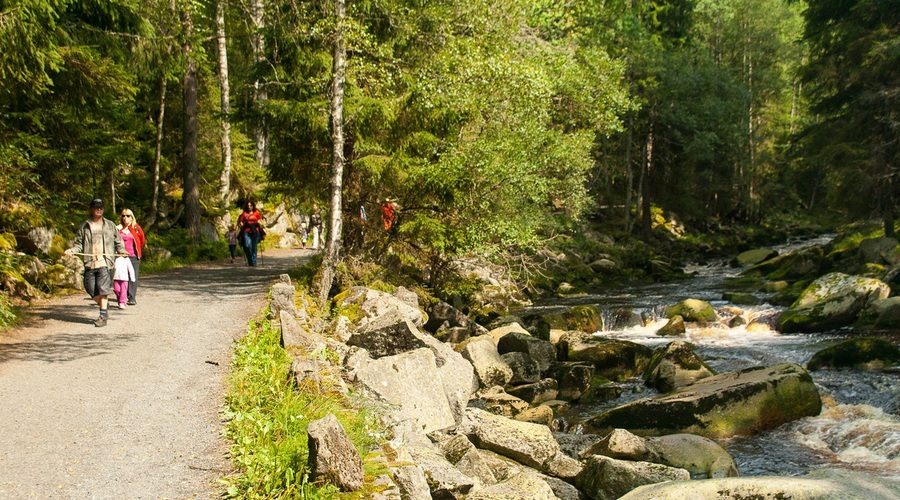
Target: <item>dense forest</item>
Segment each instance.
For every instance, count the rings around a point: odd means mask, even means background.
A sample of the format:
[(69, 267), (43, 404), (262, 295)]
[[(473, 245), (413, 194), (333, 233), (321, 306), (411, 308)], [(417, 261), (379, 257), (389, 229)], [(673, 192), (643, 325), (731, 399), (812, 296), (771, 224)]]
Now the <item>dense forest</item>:
[(689, 232), (711, 231), (801, 215), (881, 220), (888, 235), (893, 233), (900, 145), (900, 4), (895, 0), (438, 0), (230, 0), (12, 0), (0, 8), (0, 233), (22, 235), (35, 228), (52, 228), (60, 239), (68, 238), (94, 196), (133, 209), (152, 233), (183, 230), (186, 240), (200, 245), (202, 223), (223, 227), (241, 199), (274, 200), (307, 213), (314, 203), (326, 208), (332, 232), (326, 262), (371, 245), (361, 239), (359, 207), (367, 208), (373, 225), (381, 199), (390, 197), (402, 207), (394, 238), (405, 241), (434, 261), (469, 252), (527, 249), (588, 219), (627, 237), (650, 240), (660, 219), (677, 219)]

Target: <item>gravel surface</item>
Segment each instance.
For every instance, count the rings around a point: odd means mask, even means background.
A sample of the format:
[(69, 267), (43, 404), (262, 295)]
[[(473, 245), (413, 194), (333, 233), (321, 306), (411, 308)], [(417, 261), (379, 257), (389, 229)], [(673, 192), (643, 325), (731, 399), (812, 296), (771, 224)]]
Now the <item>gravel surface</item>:
[(141, 278), (136, 307), (111, 308), (108, 326), (96, 329), (91, 322), (97, 317), (97, 305), (82, 293), (35, 306), (29, 320), (20, 329), (0, 334), (0, 498), (121, 499), (204, 499), (221, 497), (225, 488), (219, 480), (233, 471), (227, 456), (228, 443), (222, 436), (225, 381), (232, 355), (233, 341), (245, 332), (247, 322), (264, 308), (269, 285), (280, 275), (313, 253), (305, 250), (267, 251), (259, 268), (225, 262), (190, 267)]

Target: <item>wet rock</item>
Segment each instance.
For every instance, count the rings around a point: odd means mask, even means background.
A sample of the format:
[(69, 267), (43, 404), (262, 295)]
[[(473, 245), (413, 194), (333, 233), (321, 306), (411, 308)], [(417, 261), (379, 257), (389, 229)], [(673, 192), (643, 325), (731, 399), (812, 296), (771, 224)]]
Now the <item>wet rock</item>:
[(722, 298), (727, 301), (737, 305), (757, 305), (763, 303), (762, 300), (751, 293), (739, 292), (724, 292)]
[(614, 500), (621, 497), (638, 486), (676, 480), (686, 480), (691, 477), (686, 470), (673, 468), (658, 464), (646, 462), (635, 462), (618, 460), (599, 455), (594, 455), (587, 460), (583, 471), (578, 476), (575, 481), (576, 486), (592, 498), (596, 500)]
[(621, 406), (590, 419), (587, 424), (596, 430), (623, 428), (641, 435), (688, 433), (713, 438), (725, 438), (737, 435), (748, 435), (774, 428), (784, 423), (808, 416), (817, 415), (821, 409), (821, 399), (810, 375), (800, 366), (790, 363), (769, 367), (755, 368), (713, 376), (680, 388), (669, 394), (650, 399), (643, 399)]
[(740, 274), (751, 276), (765, 275), (768, 280), (794, 280), (806, 278), (817, 274), (825, 259), (825, 253), (823, 247), (815, 246), (792, 251), (764, 261), (745, 270)]
[(712, 305), (708, 302), (695, 299), (687, 299), (677, 304), (667, 307), (664, 314), (670, 319), (678, 315), (682, 316), (686, 322), (715, 322), (719, 319)]
[(678, 336), (686, 334), (686, 327), (684, 318), (680, 315), (676, 315), (669, 319), (667, 323), (656, 332), (656, 335), (661, 336)]
[(636, 327), (644, 325), (644, 318), (640, 313), (630, 308), (619, 308), (613, 312), (610, 330), (623, 330), (629, 328)]
[(599, 309), (591, 305), (576, 306), (563, 313), (548, 315), (543, 317), (549, 324), (551, 328), (582, 332), (587, 333), (594, 333), (603, 329), (603, 321)]
[(659, 347), (654, 351), (648, 366), (643, 375), (643, 379), (645, 384), (662, 392), (667, 392), (702, 379), (716, 375), (715, 371), (708, 367), (704, 361), (694, 352), (691, 344), (680, 341), (674, 341), (666, 345)]
[(341, 425), (334, 415), (329, 415), (321, 419), (308, 423), (308, 438), (310, 481), (320, 481), (337, 486), (342, 492), (355, 491), (361, 488), (364, 478), (363, 464), (358, 452)]
[(731, 456), (716, 442), (704, 437), (690, 434), (673, 434), (665, 436), (646, 438), (646, 446), (659, 458), (653, 461), (673, 467), (689, 470), (693, 478), (711, 478), (734, 477), (739, 475), (736, 464)]
[(849, 368), (860, 370), (879, 370), (900, 365), (900, 349), (887, 340), (874, 337), (860, 337), (846, 340), (822, 350), (813, 355), (807, 365), (808, 369), (812, 371), (828, 368), (842, 369)]
[(889, 286), (879, 280), (837, 273), (831, 273), (817, 279), (805, 289), (795, 303), (781, 315), (778, 326), (780, 331), (787, 333), (815, 331), (843, 326), (852, 323), (867, 306), (876, 300), (887, 298), (890, 292)]

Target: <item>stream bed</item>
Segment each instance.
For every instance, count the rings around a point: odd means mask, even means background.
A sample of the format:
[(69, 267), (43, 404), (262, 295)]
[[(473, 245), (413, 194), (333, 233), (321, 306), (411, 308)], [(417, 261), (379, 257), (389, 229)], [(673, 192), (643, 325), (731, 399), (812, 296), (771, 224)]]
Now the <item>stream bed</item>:
[[(719, 441), (734, 457), (742, 476), (801, 475), (818, 468), (834, 467), (851, 469), (900, 480), (900, 373), (846, 370), (836, 371), (823, 370), (811, 373), (823, 399), (823, 409), (820, 415), (785, 424), (775, 430), (748, 437), (738, 437)], [(557, 312), (579, 304), (592, 304), (608, 316), (623, 308), (633, 309), (648, 319), (647, 324), (622, 330), (606, 330), (595, 332), (596, 336), (632, 341), (652, 348), (669, 343), (673, 338), (656, 336), (655, 332), (667, 322), (662, 312), (666, 307), (688, 298), (707, 300), (726, 318), (737, 308), (748, 324), (756, 317), (771, 317), (785, 309), (769, 305), (753, 306), (735, 306), (721, 299), (728, 277), (737, 277), (741, 270), (721, 262), (707, 265), (692, 265), (685, 269), (693, 277), (683, 281), (612, 288), (603, 294), (548, 301), (531, 307), (529, 311), (543, 314)], [(850, 328), (819, 333), (784, 335), (758, 322), (749, 328), (745, 325), (730, 328), (725, 325), (690, 326), (682, 339), (695, 345), (695, 350), (711, 368), (721, 373), (752, 367), (791, 362), (805, 366), (815, 352), (845, 339), (863, 334)], [(578, 432), (578, 422), (609, 409), (637, 399), (654, 396), (656, 392), (645, 387), (639, 378), (623, 382), (624, 390), (620, 398), (597, 405), (577, 405), (565, 416), (571, 423), (570, 432)], [(877, 335), (900, 345), (900, 331), (866, 331), (865, 335)], [(780, 253), (803, 246), (825, 243), (827, 236), (820, 239), (776, 247)]]

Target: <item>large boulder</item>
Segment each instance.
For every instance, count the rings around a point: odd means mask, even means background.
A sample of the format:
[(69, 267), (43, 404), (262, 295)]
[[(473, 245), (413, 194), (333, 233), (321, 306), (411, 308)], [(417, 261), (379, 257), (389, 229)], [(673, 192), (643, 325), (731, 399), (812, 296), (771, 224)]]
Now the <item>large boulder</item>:
[(900, 349), (887, 340), (873, 337), (861, 337), (846, 340), (822, 350), (813, 355), (807, 365), (808, 370), (814, 371), (826, 368), (832, 368), (836, 369), (849, 368), (860, 370), (879, 370), (900, 365)]
[(822, 246), (815, 246), (795, 250), (761, 262), (745, 270), (740, 274), (751, 276), (765, 275), (768, 280), (792, 280), (806, 278), (817, 274), (825, 259), (825, 252)]
[(602, 316), (600, 311), (597, 307), (590, 305), (580, 305), (561, 313), (546, 315), (544, 318), (549, 324), (551, 328), (574, 331), (578, 331), (591, 334), (601, 330), (604, 328)]
[(887, 298), (891, 291), (888, 285), (876, 279), (848, 275), (841, 273), (831, 273), (817, 279), (804, 290), (796, 301), (781, 316), (778, 323), (779, 330), (786, 333), (818, 331), (843, 326), (853, 322), (861, 312), (873, 301)]
[(334, 485), (342, 491), (355, 491), (360, 489), (364, 480), (364, 473), (362, 460), (359, 453), (336, 417), (332, 414), (323, 418), (309, 423), (307, 431), (309, 456), (308, 460), (311, 481), (320, 481)]
[(372, 358), (377, 358), (399, 354), (427, 346), (424, 334), (408, 319), (396, 311), (391, 311), (370, 321), (353, 331), (346, 343), (350, 346), (355, 346), (367, 350)]
[(541, 374), (540, 365), (526, 353), (518, 352), (508, 352), (499, 357), (512, 371), (512, 376), (508, 382), (511, 385), (534, 383), (541, 380)]
[(832, 469), (820, 469), (804, 476), (796, 477), (750, 477), (679, 481), (642, 486), (621, 497), (621, 500), (689, 500), (721, 498), (726, 499), (781, 499), (804, 500), (894, 500), (900, 497), (900, 482), (887, 478), (881, 478), (858, 472)]
[(639, 486), (650, 484), (676, 480), (686, 480), (690, 478), (688, 471), (648, 462), (636, 462), (619, 460), (599, 455), (594, 455), (587, 459), (583, 470), (578, 476), (575, 481), (576, 486), (594, 500), (615, 500)]
[(655, 461), (673, 467), (685, 469), (690, 472), (693, 478), (710, 478), (735, 477), (739, 475), (736, 464), (731, 456), (721, 446), (711, 439), (691, 434), (671, 434), (666, 436), (646, 438), (646, 446), (658, 457)]
[(397, 422), (407, 421), (412, 424), (414, 429), (422, 434), (452, 428), (457, 422), (441, 381), (433, 352), (425, 347), (393, 356), (387, 356), (371, 361), (357, 372), (358, 379), (363, 386), (382, 400), (396, 407), (393, 418)]
[(475, 323), (459, 310), (446, 302), (439, 301), (428, 309), (429, 315), (428, 322), (424, 325), (428, 331), (435, 332), (443, 325), (450, 328), (464, 328), (471, 335), (475, 333), (476, 329)]
[(346, 316), (361, 328), (370, 321), (381, 317), (390, 312), (396, 312), (402, 317), (408, 320), (418, 328), (422, 328), (424, 324), (424, 313), (404, 300), (387, 293), (360, 286), (355, 286), (335, 297), (335, 302), (338, 307), (338, 313)]
[(779, 254), (776, 250), (762, 248), (745, 251), (739, 254), (730, 261), (730, 266), (737, 267), (751, 266), (773, 258)]
[(874, 238), (866, 239), (860, 242), (858, 252), (862, 263), (873, 263), (883, 265), (892, 265), (897, 263), (900, 256), (897, 252), (898, 242), (895, 238), (885, 237)]
[(557, 397), (566, 401), (574, 401), (580, 399), (583, 394), (590, 389), (592, 380), (597, 369), (591, 363), (568, 362), (563, 364), (555, 370), (555, 375), (558, 381), (559, 392)]
[(467, 421), (462, 428), (474, 444), (480, 448), (492, 451), (528, 466), (557, 477), (572, 478), (580, 472), (581, 468), (578, 462), (562, 453), (560, 447), (547, 426), (538, 424), (513, 420), (474, 408), (466, 408)]
[(438, 447), (430, 443), (421, 442), (410, 445), (406, 447), (411, 462), (421, 467), (424, 473), (432, 498), (442, 498), (447, 499), (464, 498), (476, 485), (480, 484), (477, 479), (465, 475), (452, 464)]
[(504, 386), (509, 383), (514, 373), (510, 367), (501, 357), (494, 342), (487, 335), (470, 339), (459, 346), (459, 351), (465, 359), (471, 362), (482, 388), (486, 388), (494, 386)]
[(784, 423), (808, 416), (817, 415), (821, 409), (821, 400), (811, 376), (801, 366), (788, 363), (770, 367), (754, 368), (717, 375), (680, 388), (669, 394), (650, 399), (643, 399), (615, 408), (587, 421), (588, 425), (596, 429), (624, 428), (641, 435), (688, 433), (714, 438), (725, 438), (737, 435), (748, 435), (774, 428)]
[(537, 363), (541, 372), (547, 371), (556, 359), (556, 351), (552, 344), (548, 341), (536, 338), (527, 333), (513, 331), (499, 338), (497, 342), (498, 353), (503, 354), (511, 352), (520, 352), (526, 354)]
[(565, 356), (568, 361), (579, 361), (590, 362), (595, 366), (597, 373), (609, 379), (623, 379), (631, 377), (644, 371), (651, 356), (653, 350), (643, 345), (628, 341), (609, 339), (603, 339), (587, 335), (567, 334), (561, 342), (559, 346), (565, 349)]
[(588, 448), (580, 452), (580, 456), (586, 458), (595, 455), (602, 455), (611, 458), (635, 461), (644, 461), (659, 462), (658, 457), (654, 451), (649, 447), (646, 440), (623, 429), (614, 429), (613, 431), (599, 440)]
[(643, 379), (646, 385), (653, 387), (662, 392), (668, 392), (678, 387), (686, 385), (708, 377), (714, 376), (716, 372), (707, 366), (705, 362), (694, 352), (691, 344), (680, 341), (674, 341), (664, 346), (660, 346), (654, 351), (648, 366), (643, 375)]
[(519, 473), (506, 480), (486, 487), (474, 492), (467, 496), (467, 500), (505, 500), (509, 499), (524, 500), (546, 500), (556, 498), (553, 490), (548, 483), (537, 474)]

